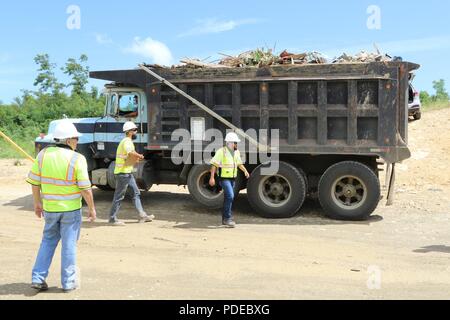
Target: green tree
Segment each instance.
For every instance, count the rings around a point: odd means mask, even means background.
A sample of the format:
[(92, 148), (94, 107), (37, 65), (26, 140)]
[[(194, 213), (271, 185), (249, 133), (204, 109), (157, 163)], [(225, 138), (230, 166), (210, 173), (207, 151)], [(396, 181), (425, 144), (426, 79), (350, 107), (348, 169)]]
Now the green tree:
[(37, 76), (33, 85), (38, 87), (40, 93), (46, 93), (51, 92), (55, 94), (59, 93), (63, 89), (63, 84), (59, 83), (55, 75), (54, 70), (56, 68), (56, 64), (50, 62), (50, 58), (48, 54), (38, 54), (34, 59), (34, 61), (39, 67)]
[(72, 80), (68, 87), (72, 86), (72, 94), (81, 95), (86, 94), (86, 86), (88, 83), (89, 72), (89, 68), (86, 64), (89, 58), (83, 53), (78, 60), (73, 58), (69, 58), (64, 68), (62, 68), (62, 71), (69, 76)]
[(436, 91), (434, 98), (435, 101), (449, 101), (449, 95), (445, 88), (445, 80), (441, 79), (437, 81), (433, 81), (433, 87)]
[(91, 89), (91, 97), (94, 99), (98, 99), (99, 97), (99, 90), (96, 86), (92, 86)]
[(426, 91), (421, 91), (420, 94), (420, 100), (423, 104), (427, 104), (431, 101), (431, 97), (429, 93)]

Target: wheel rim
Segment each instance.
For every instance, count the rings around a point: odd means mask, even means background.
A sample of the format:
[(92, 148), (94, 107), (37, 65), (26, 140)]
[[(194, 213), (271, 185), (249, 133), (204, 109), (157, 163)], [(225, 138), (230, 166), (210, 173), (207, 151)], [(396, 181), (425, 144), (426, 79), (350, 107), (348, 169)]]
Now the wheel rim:
[(362, 180), (354, 176), (342, 176), (335, 181), (332, 186), (331, 191), (331, 195), (334, 202), (337, 205), (341, 208), (348, 210), (353, 210), (361, 207), (364, 203), (367, 197), (367, 188)]
[(291, 185), (288, 180), (284, 177), (280, 175), (276, 175), (272, 176), (268, 176), (262, 179), (260, 183), (258, 188), (259, 194), (260, 199), (267, 205), (271, 207), (281, 207), (288, 203), (291, 198), (292, 194), (292, 189)]
[(197, 186), (200, 193), (204, 197), (212, 200), (217, 198), (221, 196), (223, 192), (217, 182), (214, 187), (209, 186), (210, 173), (209, 171), (205, 171), (197, 177)]

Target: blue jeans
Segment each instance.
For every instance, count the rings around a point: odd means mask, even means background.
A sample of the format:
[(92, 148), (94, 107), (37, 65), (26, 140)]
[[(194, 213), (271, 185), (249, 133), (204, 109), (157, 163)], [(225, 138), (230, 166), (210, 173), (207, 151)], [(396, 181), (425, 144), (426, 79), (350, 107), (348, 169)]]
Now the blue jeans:
[(235, 181), (230, 179), (221, 179), (219, 183), (222, 188), (224, 192), (224, 197), (223, 216), (223, 220), (231, 220), (232, 218), (232, 207), (234, 199), (234, 191)]
[(62, 241), (61, 264), (61, 281), (63, 289), (71, 289), (75, 287), (77, 278), (76, 267), (76, 258), (77, 242), (79, 238), (82, 221), (82, 214), (81, 209), (72, 212), (54, 213), (50, 213), (44, 212), (45, 224), (42, 241), (40, 247), (32, 273), (32, 283), (40, 284), (44, 282), (48, 275), (50, 266), (57, 246), (60, 240)]
[(110, 217), (109, 222), (111, 223), (117, 221), (117, 215), (119, 211), (121, 204), (125, 197), (128, 187), (130, 187), (132, 191), (131, 195), (135, 206), (140, 216), (147, 216), (143, 208), (140, 198), (140, 191), (137, 185), (133, 174), (115, 174), (116, 182), (116, 186), (113, 203), (110, 213)]

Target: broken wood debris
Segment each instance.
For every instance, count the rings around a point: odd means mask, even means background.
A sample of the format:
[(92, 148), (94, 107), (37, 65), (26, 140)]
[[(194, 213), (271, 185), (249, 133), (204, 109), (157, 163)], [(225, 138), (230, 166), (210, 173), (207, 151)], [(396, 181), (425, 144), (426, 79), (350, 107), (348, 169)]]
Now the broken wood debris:
[(229, 66), (217, 64), (208, 63), (201, 61), (197, 59), (189, 59), (185, 58), (180, 61), (181, 63), (185, 63), (187, 65), (191, 65), (196, 67), (209, 68), (229, 68)]
[(199, 59), (185, 58), (180, 61), (183, 64), (172, 66), (172, 68), (232, 68), (255, 67), (263, 67), (277, 65), (294, 65), (317, 64), (325, 64), (330, 63), (334, 64), (357, 63), (383, 62), (392, 61), (402, 61), (401, 57), (392, 57), (386, 54), (381, 53), (377, 46), (375, 46), (376, 52), (370, 53), (371, 52), (362, 51), (354, 55), (344, 53), (340, 56), (330, 61), (322, 54), (316, 51), (299, 53), (292, 53), (285, 50), (278, 55), (274, 54), (272, 49), (259, 48), (255, 50), (247, 51), (235, 56), (219, 53), (224, 58), (211, 62), (205, 62), (206, 59), (202, 60)]
[(378, 48), (376, 53), (371, 53), (363, 51), (362, 51), (355, 55), (348, 55), (344, 53), (340, 56), (338, 58), (334, 59), (332, 63), (361, 63), (378, 62), (399, 61), (403, 60), (399, 57), (396, 57), (392, 58), (392, 57), (386, 54), (381, 54)]

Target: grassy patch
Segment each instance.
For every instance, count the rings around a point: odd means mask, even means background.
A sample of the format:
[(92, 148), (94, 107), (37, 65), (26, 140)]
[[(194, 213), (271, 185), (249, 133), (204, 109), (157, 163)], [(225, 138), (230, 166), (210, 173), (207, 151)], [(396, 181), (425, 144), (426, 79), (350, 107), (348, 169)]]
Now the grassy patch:
[[(0, 158), (5, 159), (21, 159), (26, 158), (22, 154), (13, 147), (2, 138), (0, 136)], [(29, 154), (34, 157), (35, 148), (34, 143), (35, 138), (36, 140), (37, 135), (26, 137), (17, 137), (11, 136), (9, 137)]]
[(445, 109), (446, 108), (450, 108), (450, 102), (448, 101), (436, 101), (434, 102), (430, 102), (422, 105), (422, 110), (425, 112), (429, 111)]

